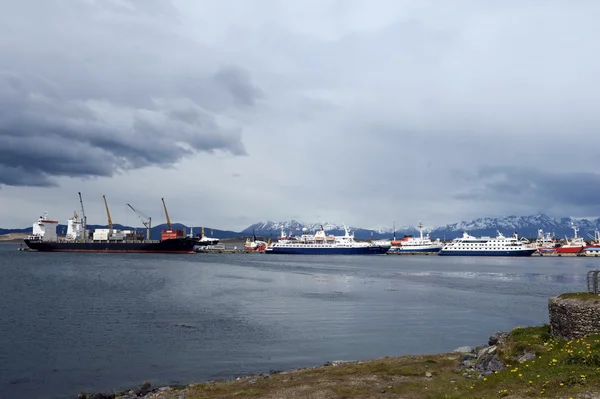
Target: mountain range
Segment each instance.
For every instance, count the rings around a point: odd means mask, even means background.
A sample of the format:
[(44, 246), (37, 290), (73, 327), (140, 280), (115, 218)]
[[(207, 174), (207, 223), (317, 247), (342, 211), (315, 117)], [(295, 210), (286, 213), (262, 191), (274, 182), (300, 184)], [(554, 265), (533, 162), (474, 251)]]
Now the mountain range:
[[(526, 216), (514, 216), (488, 217), (454, 223), (441, 226), (425, 226), (424, 231), (430, 234), (432, 238), (438, 238), (448, 240), (461, 236), (465, 231), (474, 236), (496, 236), (498, 230), (506, 236), (516, 232), (521, 236), (533, 238), (538, 236), (538, 229), (551, 233), (557, 238), (572, 237), (573, 233), (572, 225), (578, 226), (579, 230), (578, 235), (587, 238), (593, 237), (595, 230), (600, 230), (600, 218), (590, 220), (566, 217), (556, 219), (544, 214)], [(313, 232), (323, 226), (327, 231), (337, 235), (344, 233), (343, 225), (328, 223), (304, 223), (293, 220), (284, 222), (273, 222), (269, 221), (253, 224), (240, 233), (248, 235), (255, 231), (256, 235), (278, 237), (281, 233), (282, 228), (285, 233), (301, 234), (303, 228)], [(374, 238), (372, 239), (391, 238), (394, 233), (393, 227), (370, 229), (350, 226), (349, 230), (355, 233), (355, 237), (361, 239)], [(417, 224), (413, 225), (396, 227), (395, 232), (397, 238), (406, 235), (419, 235)]]
[[(439, 238), (447, 240), (461, 236), (464, 231), (475, 236), (495, 236), (498, 231), (506, 235), (516, 232), (521, 236), (530, 238), (537, 237), (539, 229), (554, 234), (557, 238), (572, 237), (573, 233), (572, 224), (579, 228), (579, 235), (585, 238), (593, 237), (594, 231), (600, 229), (600, 218), (590, 220), (567, 217), (559, 218), (553, 218), (544, 214), (526, 216), (516, 216), (488, 217), (439, 226), (425, 226), (424, 230), (430, 234), (432, 238)], [(254, 235), (265, 238), (275, 238), (280, 236), (282, 228), (285, 234), (300, 235), (306, 227), (307, 232), (313, 232), (323, 226), (328, 233), (339, 235), (344, 235), (343, 224), (323, 223), (304, 223), (294, 220), (282, 222), (265, 221), (256, 223), (239, 232), (209, 228), (205, 228), (205, 235), (222, 239), (248, 237)], [(349, 226), (349, 230), (354, 233), (356, 239), (371, 239), (391, 238), (394, 233), (394, 228), (375, 228), (371, 229)], [(405, 226), (397, 227), (395, 231), (396, 237), (420, 234), (415, 226)], [(20, 229), (0, 229), (0, 235), (12, 233), (31, 233), (32, 227)], [(166, 229), (166, 224), (161, 224), (152, 228), (150, 236), (154, 239), (159, 239), (161, 230)], [(144, 227), (113, 225), (118, 229), (146, 231)], [(59, 224), (57, 230), (58, 235), (66, 233), (66, 226)], [(184, 227), (189, 234), (190, 227), (180, 224), (173, 224), (173, 228), (180, 229)], [(88, 229), (106, 228), (106, 225), (88, 225)], [(193, 226), (194, 235), (201, 233), (201, 227)]]

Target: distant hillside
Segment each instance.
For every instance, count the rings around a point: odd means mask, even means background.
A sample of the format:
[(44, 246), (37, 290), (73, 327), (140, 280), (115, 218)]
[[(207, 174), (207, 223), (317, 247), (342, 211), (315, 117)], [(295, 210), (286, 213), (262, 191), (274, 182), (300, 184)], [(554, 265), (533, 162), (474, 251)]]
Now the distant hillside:
[[(595, 230), (600, 230), (600, 218), (591, 220), (583, 219), (576, 219), (568, 217), (556, 219), (543, 214), (525, 216), (506, 216), (494, 218), (480, 218), (469, 221), (463, 221), (442, 226), (425, 226), (425, 230), (434, 238), (439, 238), (448, 240), (461, 236), (464, 231), (476, 236), (495, 236), (498, 231), (506, 235), (516, 232), (522, 237), (537, 237), (539, 229), (552, 233), (558, 238), (573, 237), (573, 231), (570, 225), (575, 225), (580, 229), (578, 234), (585, 238), (590, 238)], [(333, 234), (344, 234), (342, 224), (326, 223), (304, 223), (294, 220), (290, 221), (276, 222), (268, 221), (255, 223), (241, 232), (245, 234), (252, 234), (253, 230), (258, 234), (269, 237), (279, 237), (282, 229), (287, 234), (291, 233), (295, 235), (300, 234), (305, 227), (310, 233), (318, 230), (321, 226)], [(357, 227), (349, 227), (357, 239), (372, 239), (389, 238), (394, 234), (393, 229), (369, 229)], [(404, 235), (419, 235), (418, 231), (416, 225), (397, 227), (395, 233), (398, 238)]]
[[(593, 232), (600, 229), (600, 218), (591, 220), (585, 219), (576, 219), (568, 217), (556, 219), (543, 214), (526, 216), (505, 216), (493, 218), (488, 217), (439, 226), (425, 226), (426, 230), (432, 237), (448, 240), (461, 236), (464, 231), (476, 236), (495, 236), (498, 230), (506, 236), (515, 232), (524, 237), (537, 237), (538, 229), (552, 233), (558, 238), (573, 237), (573, 231), (571, 225), (579, 227), (579, 235), (585, 238), (593, 237)], [(322, 226), (331, 234), (344, 235), (344, 225), (324, 222), (320, 223), (304, 223), (294, 220), (281, 222), (264, 221), (256, 223), (239, 232), (209, 228), (205, 228), (205, 235), (221, 239), (229, 238), (251, 237), (254, 232), (257, 236), (265, 239), (279, 237), (282, 229), (287, 234), (300, 235), (304, 229), (309, 232), (314, 232)], [(372, 239), (391, 238), (394, 233), (393, 228), (386, 228), (372, 229), (350, 226), (349, 229), (357, 239)], [(395, 233), (397, 237), (420, 234), (415, 225), (397, 227)], [(0, 229), (0, 235), (12, 233), (31, 233), (32, 227), (21, 229)], [(151, 235), (152, 239), (159, 239), (161, 230), (166, 229), (166, 223), (152, 227)], [(114, 225), (115, 228), (130, 230), (146, 231), (144, 227), (137, 227)], [(58, 225), (57, 231), (59, 235), (66, 233), (66, 225)], [(174, 228), (184, 228), (188, 234), (191, 228), (181, 224), (173, 224)], [(88, 225), (88, 229), (107, 228), (107, 225)], [(201, 227), (193, 227), (193, 233), (197, 236), (201, 231)]]

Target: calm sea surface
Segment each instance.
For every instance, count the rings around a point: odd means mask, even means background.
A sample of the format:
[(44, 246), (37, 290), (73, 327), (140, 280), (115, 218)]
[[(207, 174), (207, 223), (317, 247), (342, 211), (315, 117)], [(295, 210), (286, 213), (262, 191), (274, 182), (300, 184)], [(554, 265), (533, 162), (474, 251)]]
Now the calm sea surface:
[(155, 384), (174, 384), (316, 365), (332, 360), (352, 360), (397, 355), (446, 352), (463, 345), (484, 344), (491, 333), (521, 325), (537, 325), (548, 322), (547, 298), (566, 291), (585, 291), (585, 273), (600, 266), (599, 258), (455, 258), (431, 256), (330, 256), (323, 257), (243, 254), (154, 255), (150, 254), (49, 254), (16, 251), (16, 245), (0, 245), (0, 399), (75, 398), (80, 391), (105, 391), (129, 388), (148, 380)]

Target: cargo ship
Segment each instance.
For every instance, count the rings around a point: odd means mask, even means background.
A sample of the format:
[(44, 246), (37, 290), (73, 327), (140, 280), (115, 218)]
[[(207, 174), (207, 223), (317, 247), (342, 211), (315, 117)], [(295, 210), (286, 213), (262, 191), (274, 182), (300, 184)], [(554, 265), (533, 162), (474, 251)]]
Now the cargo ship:
[(90, 252), (113, 253), (195, 253), (194, 248), (199, 240), (186, 236), (184, 230), (173, 229), (170, 220), (164, 200), (162, 199), (167, 221), (167, 229), (161, 231), (161, 240), (150, 240), (151, 218), (143, 219), (141, 214), (128, 204), (131, 209), (139, 216), (147, 230), (147, 237), (144, 238), (144, 232), (114, 229), (105, 195), (103, 197), (108, 218), (108, 228), (97, 229), (90, 231), (86, 229), (86, 220), (81, 193), (79, 193), (82, 215), (81, 219), (75, 211), (72, 218), (68, 220), (66, 236), (58, 237), (56, 231), (59, 221), (48, 218), (47, 213), (39, 218), (33, 225), (32, 234), (23, 241), (31, 249), (43, 252)]

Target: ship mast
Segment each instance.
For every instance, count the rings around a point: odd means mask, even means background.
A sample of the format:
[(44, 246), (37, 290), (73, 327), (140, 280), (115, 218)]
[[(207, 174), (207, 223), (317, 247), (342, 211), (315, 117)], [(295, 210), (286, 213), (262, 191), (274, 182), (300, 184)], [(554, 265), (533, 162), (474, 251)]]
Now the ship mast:
[(172, 226), (171, 223), (167, 209), (164, 199), (165, 198), (161, 198), (163, 205), (166, 217), (168, 230), (172, 230)]
[(103, 198), (107, 214), (108, 222), (108, 226), (110, 230), (113, 230), (113, 225), (109, 210), (106, 199), (105, 195), (103, 195)]
[(78, 192), (79, 196), (82, 214), (82, 227), (83, 237), (85, 241), (87, 238), (86, 229), (87, 221), (84, 209), (84, 207), (81, 194), (82, 193)]
[(417, 226), (420, 232), (420, 239), (423, 240), (423, 227), (424, 227), (420, 221), (418, 226)]

